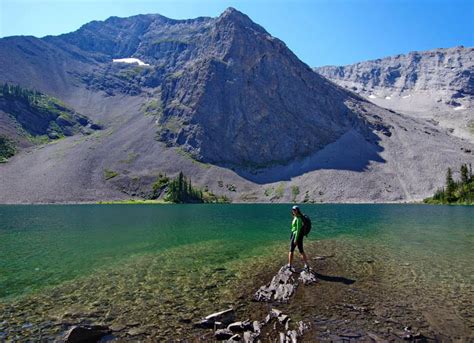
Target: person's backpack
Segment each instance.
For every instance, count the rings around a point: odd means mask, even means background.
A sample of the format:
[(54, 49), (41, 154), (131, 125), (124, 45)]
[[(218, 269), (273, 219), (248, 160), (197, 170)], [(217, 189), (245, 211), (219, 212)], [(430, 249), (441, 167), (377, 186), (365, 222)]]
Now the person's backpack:
[(305, 214), (301, 216), (302, 222), (302, 232), (304, 236), (306, 236), (310, 233), (312, 226), (311, 220), (308, 215)]

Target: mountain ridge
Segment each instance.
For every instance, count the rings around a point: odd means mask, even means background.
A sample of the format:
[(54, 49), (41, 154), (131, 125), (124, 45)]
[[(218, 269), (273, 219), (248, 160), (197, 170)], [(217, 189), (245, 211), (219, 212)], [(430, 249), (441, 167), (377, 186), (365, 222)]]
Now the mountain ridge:
[[(113, 18), (64, 35), (45, 39), (22, 38), (0, 39), (0, 80), (27, 86), (57, 97), (73, 109), (105, 128), (86, 137), (70, 137), (16, 156), (0, 167), (0, 176), (5, 182), (0, 183), (0, 202), (61, 202), (110, 200), (149, 196), (153, 182), (161, 172), (173, 177), (181, 171), (192, 177), (193, 184), (238, 202), (288, 202), (293, 200), (292, 189), (301, 189), (296, 201), (381, 202), (412, 201), (427, 196), (442, 183), (443, 176), (433, 170), (472, 161), (472, 144), (456, 137), (434, 123), (377, 106), (364, 96), (337, 84), (314, 72), (278, 39), (272, 36), (243, 13), (230, 9), (218, 17), (171, 21), (163, 19), (154, 22), (147, 17)], [(137, 58), (143, 65), (112, 62), (116, 58)], [(104, 179), (104, 171), (114, 171), (115, 178)], [(233, 185), (227, 189), (222, 184)]]

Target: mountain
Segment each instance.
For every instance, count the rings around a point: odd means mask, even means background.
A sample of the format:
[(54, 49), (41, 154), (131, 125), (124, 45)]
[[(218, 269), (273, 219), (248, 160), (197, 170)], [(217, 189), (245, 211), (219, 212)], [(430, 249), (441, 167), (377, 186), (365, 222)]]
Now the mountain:
[(71, 33), (41, 38), (29, 37), (9, 37), (0, 39), (0, 81), (31, 88), (60, 99), (64, 104), (103, 128), (85, 137), (77, 135), (18, 154), (0, 166), (0, 202), (57, 202), (111, 200), (135, 197), (150, 197), (152, 186), (159, 174), (175, 175), (182, 170), (193, 184), (236, 201), (280, 202), (297, 201), (404, 201), (424, 198), (441, 184), (444, 177), (433, 170), (472, 161), (473, 144), (453, 136), (434, 124), (379, 107), (361, 96), (326, 79), (301, 61), (279, 40), (238, 10), (229, 8), (218, 17), (175, 20), (154, 14), (94, 21)]
[(460, 46), (454, 48), (438, 49), (395, 56), (343, 66), (328, 66), (315, 68), (315, 71), (338, 84), (355, 92), (367, 98), (378, 105), (417, 117), (428, 118), (440, 123), (442, 127), (449, 129), (457, 135), (474, 141), (474, 118), (472, 114), (474, 107), (474, 49)]

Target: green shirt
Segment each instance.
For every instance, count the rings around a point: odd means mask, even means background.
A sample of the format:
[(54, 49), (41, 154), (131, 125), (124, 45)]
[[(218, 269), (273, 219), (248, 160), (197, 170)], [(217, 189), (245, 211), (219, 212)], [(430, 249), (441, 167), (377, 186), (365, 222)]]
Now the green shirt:
[(294, 235), (295, 239), (296, 242), (299, 238), (301, 233), (302, 223), (303, 225), (301, 217), (297, 216), (293, 219), (291, 226), (291, 231)]

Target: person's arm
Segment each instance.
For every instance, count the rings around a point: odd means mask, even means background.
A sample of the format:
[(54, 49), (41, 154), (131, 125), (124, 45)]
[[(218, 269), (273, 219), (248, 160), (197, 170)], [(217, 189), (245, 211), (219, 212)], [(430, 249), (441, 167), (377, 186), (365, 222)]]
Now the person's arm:
[(302, 226), (302, 221), (301, 217), (296, 217), (296, 221), (295, 226), (296, 224), (296, 230), (295, 241), (298, 241), (299, 237), (300, 238)]

